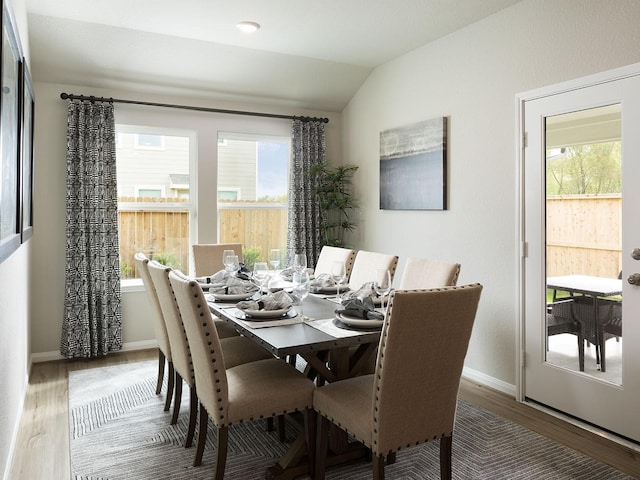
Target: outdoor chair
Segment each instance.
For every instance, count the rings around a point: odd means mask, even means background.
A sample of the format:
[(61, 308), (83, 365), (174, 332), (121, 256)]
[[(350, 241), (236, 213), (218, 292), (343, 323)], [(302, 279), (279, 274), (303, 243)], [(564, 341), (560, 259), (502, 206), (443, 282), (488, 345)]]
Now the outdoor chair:
[(440, 467), (442, 479), (451, 479), (452, 441), (461, 374), (482, 289), (480, 284), (425, 290), (397, 290), (391, 293), (388, 315), (383, 324), (375, 373), (334, 382), (318, 388), (314, 394), (313, 406), (318, 414), (318, 431), (315, 480), (324, 480), (329, 426), (333, 423), (370, 449), (373, 459), (373, 478), (383, 480), (385, 457), (394, 458), (398, 450), (415, 446), (438, 438), (440, 442)]
[(605, 347), (607, 339), (614, 338), (619, 341), (619, 338), (622, 337), (622, 302), (612, 300), (600, 299), (600, 314), (605, 318), (600, 318), (598, 326), (598, 339), (600, 343), (600, 362), (602, 372), (606, 372), (606, 352)]
[(546, 324), (547, 333), (546, 342), (546, 350), (548, 350), (548, 337), (555, 335), (569, 333), (577, 336), (578, 350), (579, 370), (584, 372), (584, 345), (585, 339), (583, 323), (577, 319), (574, 309), (576, 302), (572, 299), (564, 299), (551, 302), (547, 305)]

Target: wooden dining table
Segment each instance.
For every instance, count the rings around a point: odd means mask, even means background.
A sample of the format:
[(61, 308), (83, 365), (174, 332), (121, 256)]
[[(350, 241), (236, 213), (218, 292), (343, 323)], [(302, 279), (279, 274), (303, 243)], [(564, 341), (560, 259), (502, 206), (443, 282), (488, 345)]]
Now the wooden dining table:
[[(235, 304), (209, 300), (209, 307), (214, 314), (236, 328), (239, 333), (251, 339), (275, 356), (284, 359), (300, 357), (306, 362), (305, 374), (319, 385), (351, 377), (374, 356), (380, 339), (381, 329), (346, 329), (342, 325), (343, 332), (334, 329), (339, 323), (333, 325), (338, 304), (331, 296), (310, 294), (303, 302), (303, 310), (306, 321), (299, 317), (284, 317), (279, 321), (268, 320), (258, 321), (245, 317)], [(273, 466), (266, 471), (267, 479), (285, 480), (309, 473), (306, 458), (306, 446), (302, 432), (291, 445), (286, 454)], [(361, 458), (367, 454), (360, 445), (354, 445), (348, 442), (346, 433), (339, 431), (334, 433), (330, 446), (331, 454), (326, 464), (333, 465)], [(324, 324), (331, 328), (317, 328), (313, 326), (315, 321), (317, 325)], [(261, 326), (263, 322), (266, 324), (274, 326)]]

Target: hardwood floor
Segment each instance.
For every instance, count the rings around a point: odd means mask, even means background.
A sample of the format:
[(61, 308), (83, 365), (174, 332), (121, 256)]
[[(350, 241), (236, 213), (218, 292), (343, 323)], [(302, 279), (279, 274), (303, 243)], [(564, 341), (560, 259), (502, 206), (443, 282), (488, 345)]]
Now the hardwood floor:
[[(31, 479), (66, 480), (70, 478), (70, 466), (68, 420), (68, 371), (156, 359), (156, 349), (112, 354), (105, 358), (89, 361), (62, 361), (33, 364), (31, 377), (13, 463), (8, 479), (13, 480)], [(618, 444), (596, 434), (588, 432), (529, 406), (517, 402), (509, 396), (463, 378), (460, 391), (460, 398), (484, 408), (565, 445), (610, 465), (631, 476), (640, 477), (640, 452)]]

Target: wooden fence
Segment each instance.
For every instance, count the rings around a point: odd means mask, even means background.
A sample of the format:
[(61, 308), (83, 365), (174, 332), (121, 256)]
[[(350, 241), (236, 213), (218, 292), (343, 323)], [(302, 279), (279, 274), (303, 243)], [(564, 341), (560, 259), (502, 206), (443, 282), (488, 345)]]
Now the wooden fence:
[[(154, 205), (154, 208), (142, 209), (124, 209), (119, 211), (120, 253), (122, 278), (138, 278), (133, 256), (138, 252), (143, 252), (149, 257), (170, 266), (189, 272), (189, 264), (190, 244), (188, 239), (189, 215), (187, 211), (163, 211)], [(250, 202), (236, 202), (219, 209), (219, 237), (221, 243), (243, 243), (245, 253), (245, 262), (253, 262), (259, 259), (267, 261), (271, 249), (279, 248), (284, 258), (286, 246), (286, 234), (287, 210), (286, 205)], [(164, 199), (144, 199), (146, 203), (162, 203)], [(134, 198), (120, 198), (121, 202), (136, 203)]]
[(621, 269), (622, 254), (621, 249), (622, 230), (621, 217), (622, 200), (620, 194), (615, 195), (581, 196), (570, 195), (549, 197), (546, 202), (547, 210), (547, 276), (578, 274), (586, 274), (607, 277), (617, 277)]

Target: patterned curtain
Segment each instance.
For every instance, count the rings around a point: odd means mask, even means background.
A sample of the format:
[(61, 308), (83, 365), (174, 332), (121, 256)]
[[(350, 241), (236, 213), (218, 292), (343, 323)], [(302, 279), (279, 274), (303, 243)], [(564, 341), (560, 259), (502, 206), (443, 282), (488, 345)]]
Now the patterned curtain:
[(67, 149), (66, 240), (65, 309), (62, 329), (61, 354), (67, 358), (89, 358), (103, 356), (112, 351), (121, 349), (121, 301), (119, 260), (114, 112), (113, 105), (109, 103), (86, 103), (70, 102), (68, 108)]
[(322, 244), (320, 225), (321, 221), (321, 214), (313, 192), (314, 184), (309, 172), (312, 166), (326, 161), (326, 152), (324, 123), (319, 121), (303, 121), (295, 119), (292, 125), (292, 166), (289, 179), (287, 253), (287, 259), (291, 261), (295, 253), (305, 252), (307, 256), (308, 267), (313, 268), (319, 255)]

